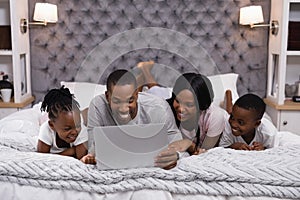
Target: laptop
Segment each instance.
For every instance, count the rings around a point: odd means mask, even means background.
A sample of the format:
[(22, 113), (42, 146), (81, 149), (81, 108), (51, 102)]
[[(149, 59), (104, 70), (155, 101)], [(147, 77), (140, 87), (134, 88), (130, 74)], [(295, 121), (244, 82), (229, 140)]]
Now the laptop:
[(164, 124), (158, 123), (156, 124), (130, 125), (111, 126), (95, 127), (93, 130), (95, 145), (95, 153), (97, 164), (97, 168), (102, 170), (105, 169), (118, 169), (131, 168), (150, 167), (154, 167), (154, 159), (162, 150), (167, 148), (168, 144), (168, 140), (167, 129)]

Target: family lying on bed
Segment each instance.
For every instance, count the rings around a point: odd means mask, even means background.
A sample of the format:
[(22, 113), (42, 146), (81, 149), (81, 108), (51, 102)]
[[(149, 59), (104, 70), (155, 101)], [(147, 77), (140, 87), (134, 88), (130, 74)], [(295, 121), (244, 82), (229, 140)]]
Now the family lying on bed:
[[(262, 150), (276, 146), (276, 137), (277, 131), (271, 122), (264, 118), (265, 104), (261, 98), (253, 94), (247, 94), (239, 98), (234, 104), (230, 115), (223, 109), (212, 104), (214, 94), (209, 79), (204, 75), (192, 73), (185, 73), (176, 80), (171, 98), (166, 100), (160, 95), (164, 89), (157, 84), (151, 75), (150, 70), (154, 63), (150, 61), (137, 64), (143, 73), (136, 77), (126, 70), (117, 70), (111, 73), (107, 79), (107, 90), (104, 95), (99, 95), (93, 98), (88, 109), (87, 129), (83, 123), (85, 117), (81, 115), (78, 103), (67, 88), (53, 89), (46, 95), (42, 104), (41, 110), (47, 112), (49, 120), (45, 122), (40, 129), (37, 151), (44, 153), (55, 153), (75, 157), (87, 164), (96, 164), (92, 128), (99, 126), (106, 126), (132, 124), (165, 123), (169, 132), (175, 133), (168, 136), (170, 146), (155, 157), (155, 166), (167, 169), (174, 167), (180, 157), (187, 156), (187, 152), (191, 155), (203, 153), (207, 150), (217, 146), (227, 147), (239, 150)], [(147, 85), (150, 89), (146, 92), (141, 92), (141, 86)]]

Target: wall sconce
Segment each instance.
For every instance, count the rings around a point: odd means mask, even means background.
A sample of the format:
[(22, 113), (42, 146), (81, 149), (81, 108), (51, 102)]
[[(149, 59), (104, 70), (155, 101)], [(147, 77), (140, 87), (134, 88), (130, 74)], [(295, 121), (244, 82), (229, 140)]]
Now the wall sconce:
[(46, 26), (48, 22), (49, 23), (56, 23), (58, 19), (57, 12), (57, 6), (53, 4), (45, 3), (36, 3), (35, 6), (33, 20), (37, 22), (28, 22), (28, 20), (24, 18), (23, 17), (20, 21), (20, 25), (21, 33), (26, 33), (29, 26), (30, 25), (42, 25)]
[(240, 14), (239, 23), (242, 25), (250, 25), (251, 28), (258, 27), (270, 27), (271, 32), (273, 35), (277, 35), (279, 27), (279, 22), (276, 20), (272, 20), (270, 24), (259, 24), (264, 22), (264, 20), (261, 6), (247, 6), (249, 7), (244, 7), (240, 8)]

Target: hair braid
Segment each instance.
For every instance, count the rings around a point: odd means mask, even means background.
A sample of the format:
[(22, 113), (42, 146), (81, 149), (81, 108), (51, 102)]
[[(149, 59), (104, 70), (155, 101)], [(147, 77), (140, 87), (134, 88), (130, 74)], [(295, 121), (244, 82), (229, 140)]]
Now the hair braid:
[(75, 99), (74, 95), (70, 93), (69, 89), (63, 86), (59, 89), (52, 89), (46, 94), (42, 103), (41, 110), (42, 111), (44, 111), (48, 112), (48, 118), (53, 119), (57, 118), (59, 113), (63, 111), (66, 111), (79, 110), (79, 104)]

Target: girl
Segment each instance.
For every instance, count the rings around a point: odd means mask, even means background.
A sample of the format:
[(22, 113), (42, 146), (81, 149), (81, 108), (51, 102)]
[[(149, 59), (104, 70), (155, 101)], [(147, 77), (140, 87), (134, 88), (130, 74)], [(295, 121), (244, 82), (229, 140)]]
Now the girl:
[(82, 121), (80, 114), (79, 106), (78, 102), (74, 98), (74, 96), (70, 93), (69, 89), (63, 86), (59, 89), (53, 89), (48, 92), (44, 98), (44, 101), (42, 102), (41, 111), (47, 111), (49, 120), (43, 123), (40, 128), (38, 140), (37, 151), (43, 153), (54, 153), (62, 155), (71, 156), (80, 159), (87, 154), (87, 150), (86, 146), (88, 138), (86, 127), (82, 126)]
[[(214, 95), (211, 83), (207, 77), (203, 75), (194, 73), (185, 73), (177, 79), (173, 88), (172, 97), (167, 100), (173, 112), (177, 125), (181, 131), (184, 140), (175, 142), (174, 147), (176, 147), (178, 151), (185, 151), (187, 147), (190, 154), (198, 154), (206, 149), (212, 148), (218, 145), (219, 139), (225, 127), (225, 122), (228, 116), (225, 110), (212, 104)], [(145, 82), (140, 85), (145, 85), (150, 88), (147, 92), (163, 97), (166, 95), (161, 95), (165, 89), (158, 86), (150, 72), (154, 63), (153, 61), (139, 62), (137, 66), (143, 73), (137, 78)], [(151, 85), (147, 84), (151, 82)]]

